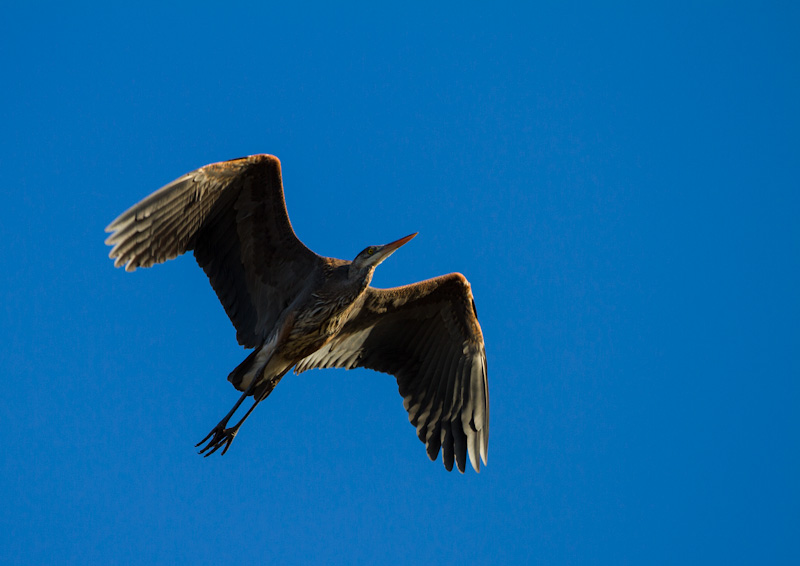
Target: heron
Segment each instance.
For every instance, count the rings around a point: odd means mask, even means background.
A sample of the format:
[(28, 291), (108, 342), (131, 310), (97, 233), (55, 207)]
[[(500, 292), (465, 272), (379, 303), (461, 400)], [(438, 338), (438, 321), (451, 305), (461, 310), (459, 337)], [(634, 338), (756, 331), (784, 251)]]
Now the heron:
[[(234, 326), (239, 344), (252, 351), (227, 377), (242, 394), (228, 414), (197, 445), (200, 454), (226, 453), (243, 423), (291, 368), (298, 374), (314, 368), (367, 368), (395, 376), (409, 418), (432, 461), (441, 453), (444, 466), (451, 472), (454, 461), (462, 474), (468, 457), (476, 473), (487, 461), (489, 426), (489, 398), (485, 346), (470, 284), (460, 272), (394, 288), (382, 289), (370, 286), (375, 268), (418, 234), (414, 233), (387, 244), (367, 246), (350, 261), (320, 256), (305, 246), (293, 231), (286, 208), (280, 161), (274, 155), (260, 154), (206, 165), (172, 181), (123, 213), (106, 228), (114, 266), (131, 271), (167, 261), (191, 250)], [(235, 425), (228, 424), (248, 396), (254, 402)]]

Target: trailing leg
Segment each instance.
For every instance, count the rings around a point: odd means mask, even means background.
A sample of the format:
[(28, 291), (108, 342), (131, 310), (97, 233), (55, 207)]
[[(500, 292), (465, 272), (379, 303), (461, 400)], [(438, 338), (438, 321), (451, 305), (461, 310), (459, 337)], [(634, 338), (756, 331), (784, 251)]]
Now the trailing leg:
[[(206, 436), (206, 437), (196, 444), (196, 448), (202, 445), (208, 440), (211, 439), (208, 443), (199, 453), (202, 454), (214, 446), (217, 447), (206, 455), (207, 456), (217, 450), (220, 444), (228, 435), (228, 433), (231, 429), (226, 428), (229, 421), (244, 401), (248, 395), (250, 395), (255, 386), (255, 379), (248, 388), (242, 395), (230, 411)], [(228, 447), (233, 439), (234, 434), (228, 442)]]
[[(225, 418), (200, 442), (196, 446), (207, 443), (199, 452), (207, 457), (223, 447), (221, 455), (225, 454), (233, 441), (239, 429), (260, 402), (268, 396), (289, 368), (287, 368), (280, 374), (268, 380), (258, 382), (254, 379), (242, 396)], [(227, 429), (227, 423), (244, 400), (252, 392), (255, 399), (252, 406), (237, 424)]]

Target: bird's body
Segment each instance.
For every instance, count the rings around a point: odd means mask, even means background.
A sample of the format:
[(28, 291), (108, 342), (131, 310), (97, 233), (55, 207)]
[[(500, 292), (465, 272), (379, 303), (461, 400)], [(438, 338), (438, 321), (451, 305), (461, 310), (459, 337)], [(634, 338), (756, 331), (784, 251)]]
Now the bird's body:
[[(306, 357), (317, 351), (333, 339), (347, 321), (357, 302), (367, 287), (371, 278), (371, 272), (364, 277), (348, 278), (349, 262), (324, 257), (323, 268), (311, 276), (316, 280), (306, 285), (306, 291), (299, 294), (276, 324), (264, 344), (254, 351), (254, 359), (250, 364), (246, 359), (245, 364), (230, 374), (229, 379), (238, 390), (245, 392), (254, 380), (260, 378), (265, 382), (255, 387), (268, 388), (269, 377), (279, 376)], [(269, 360), (269, 368), (265, 365)]]
[[(369, 286), (375, 267), (417, 234), (384, 245), (365, 248), (352, 262), (315, 255), (298, 240), (291, 228), (285, 206), (279, 161), (273, 156), (258, 155), (205, 166), (174, 181), (125, 212), (108, 227), (112, 258), (129, 270), (152, 266), (192, 249), (236, 329), (239, 343), (254, 350), (228, 377), (243, 395), (230, 412), (200, 444), (207, 443), (201, 452), (226, 451), (245, 419), (293, 366), (296, 373), (322, 367), (364, 367), (395, 375), (410, 419), (433, 460), (442, 448), (445, 467), (451, 470), (454, 459), (463, 473), (467, 452), (475, 471), (487, 458), (489, 417), (485, 351), (469, 284), (461, 274), (451, 274), (395, 289), (377, 289)], [(247, 396), (254, 396), (254, 404), (236, 425), (228, 428), (227, 423)]]

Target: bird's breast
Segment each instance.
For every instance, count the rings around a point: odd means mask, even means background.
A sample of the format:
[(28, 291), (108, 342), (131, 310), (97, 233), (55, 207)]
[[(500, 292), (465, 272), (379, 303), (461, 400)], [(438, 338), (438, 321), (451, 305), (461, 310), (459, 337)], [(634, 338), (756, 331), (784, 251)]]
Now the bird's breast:
[(293, 326), (282, 350), (288, 355), (294, 358), (300, 359), (309, 355), (323, 346), (333, 338), (347, 321), (349, 313), (354, 301), (341, 298), (330, 300), (315, 296), (313, 303), (303, 309), (299, 309), (295, 317)]

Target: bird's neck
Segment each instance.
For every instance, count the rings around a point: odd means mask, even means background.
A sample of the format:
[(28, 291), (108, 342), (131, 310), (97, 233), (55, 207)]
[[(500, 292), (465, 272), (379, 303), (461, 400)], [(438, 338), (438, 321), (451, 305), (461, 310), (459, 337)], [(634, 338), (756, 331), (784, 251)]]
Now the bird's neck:
[(361, 268), (357, 268), (354, 263), (349, 265), (348, 279), (356, 284), (356, 286), (360, 287), (360, 291), (363, 291), (368, 286), (372, 279), (375, 267), (373, 266)]
[(369, 285), (372, 279), (374, 271), (374, 268), (370, 268), (367, 274), (363, 277), (361, 281), (360, 290), (359, 294), (365, 290)]
[(355, 269), (351, 264), (349, 267), (341, 266), (335, 269), (328, 271), (325, 282), (320, 289), (315, 292), (315, 296), (337, 301), (343, 305), (353, 303), (363, 293), (368, 286), (372, 278), (374, 268), (360, 269)]

